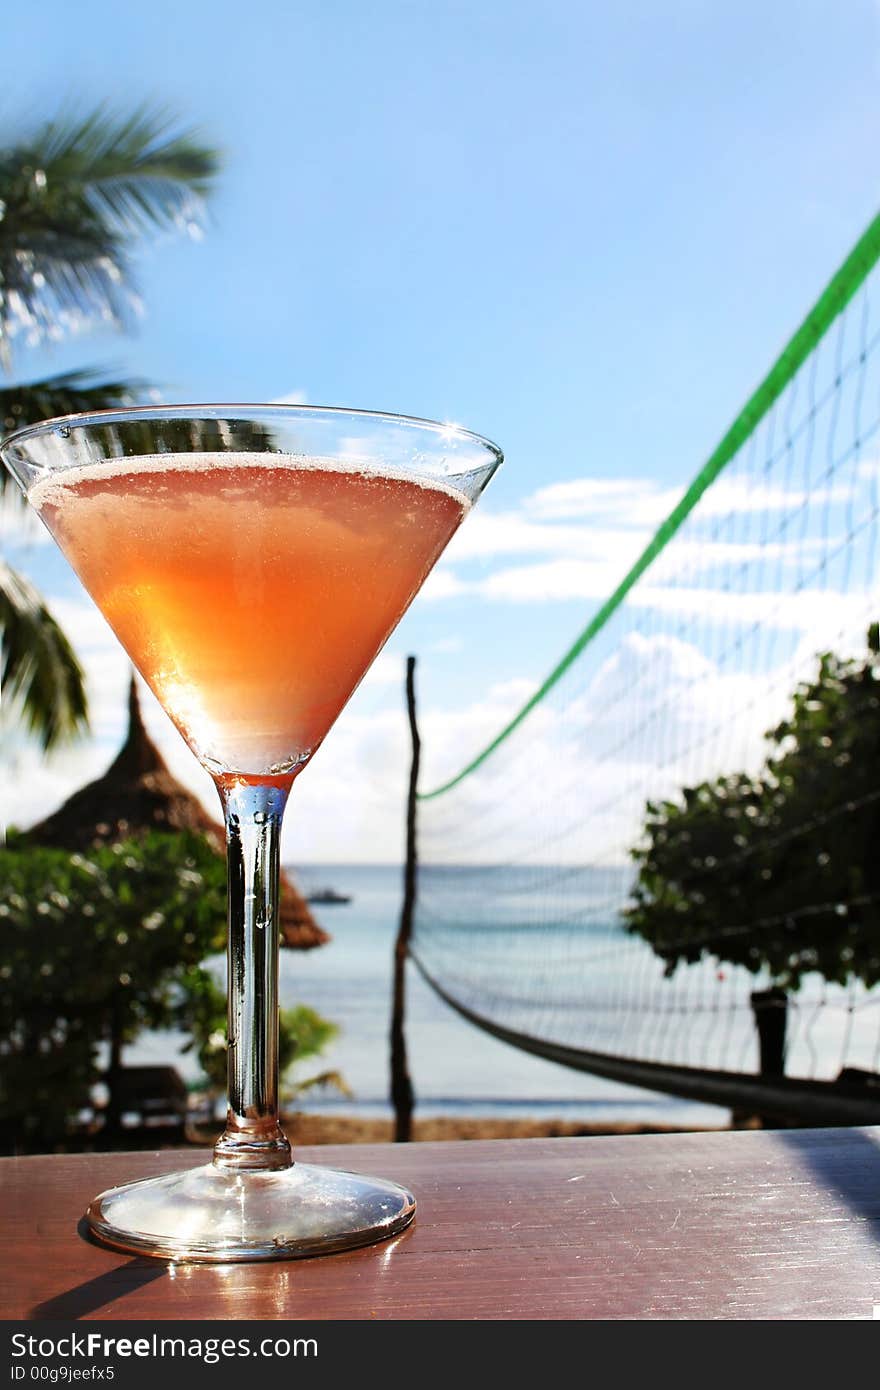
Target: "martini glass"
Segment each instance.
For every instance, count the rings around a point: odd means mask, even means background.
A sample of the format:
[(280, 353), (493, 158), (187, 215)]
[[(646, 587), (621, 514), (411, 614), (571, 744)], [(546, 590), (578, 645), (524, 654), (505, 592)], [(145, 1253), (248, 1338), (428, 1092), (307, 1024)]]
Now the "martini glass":
[(457, 427), (390, 415), (311, 407), (212, 405), (107, 411), (52, 420), (15, 433), (0, 444), (0, 454), (192, 751), (213, 777), (225, 814), (228, 857), (228, 1109), (226, 1126), (207, 1165), (111, 1189), (94, 1199), (86, 1216), (93, 1234), (114, 1248), (184, 1261), (217, 1261), (292, 1258), (357, 1246), (392, 1236), (407, 1226), (416, 1211), (413, 1195), (389, 1181), (295, 1163), (278, 1117), (278, 915), (279, 835), (289, 792), (503, 457), (493, 444)]

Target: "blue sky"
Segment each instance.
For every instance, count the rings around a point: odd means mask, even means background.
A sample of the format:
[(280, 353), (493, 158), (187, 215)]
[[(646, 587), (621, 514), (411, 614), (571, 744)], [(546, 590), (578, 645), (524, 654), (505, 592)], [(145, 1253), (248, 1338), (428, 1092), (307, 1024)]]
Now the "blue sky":
[[(149, 7), (48, 0), (6, 22), (0, 120), (5, 141), (52, 114), (104, 100), (124, 110), (142, 99), (166, 105), (225, 153), (204, 241), (170, 240), (144, 248), (138, 267), (146, 314), (130, 338), (101, 332), (17, 354), (15, 373), (22, 378), (96, 361), (154, 381), (168, 400), (268, 399), (301, 392), (309, 402), (378, 408), (459, 421), (499, 441), (509, 460), (481, 507), (506, 527), (504, 546), (475, 543), (462, 572), (489, 577), (540, 553), (534, 533), (519, 554), (512, 527), (535, 513), (534, 494), (555, 484), (623, 480), (616, 519), (685, 485), (878, 205), (880, 12), (873, 3), (575, 3), (301, 3), (155, 0)], [(544, 601), (519, 602), (515, 583), (493, 600), (473, 584), (436, 590), (409, 615), (388, 649), (388, 661), (411, 649), (421, 654), (421, 695), (429, 713), (481, 705), (480, 730), (548, 670), (599, 601), (558, 582)], [(28, 804), (34, 815), (108, 757), (122, 724), (116, 708), (121, 667), (112, 667), (64, 567), (47, 545), (21, 548), (10, 536), (11, 554), (66, 611), (107, 690), (96, 720), (97, 742), (38, 773), (29, 755), (15, 749), (16, 767), (35, 789)], [(398, 718), (397, 665), (384, 664), (359, 698), (366, 728)], [(339, 855), (356, 858), (357, 817)]]

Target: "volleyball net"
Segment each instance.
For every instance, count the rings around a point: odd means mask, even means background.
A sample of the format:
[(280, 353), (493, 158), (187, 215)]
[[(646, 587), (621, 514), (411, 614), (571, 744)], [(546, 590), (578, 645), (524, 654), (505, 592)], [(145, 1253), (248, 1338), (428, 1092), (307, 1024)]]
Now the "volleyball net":
[[(871, 1075), (880, 1071), (880, 666), (876, 650), (878, 509), (880, 493), (880, 217), (871, 224), (683, 496), (559, 662), (505, 726), (417, 798), (418, 884), (410, 955), (431, 984), (472, 1022), (519, 1046), (573, 1066), (664, 1090), (747, 1106), (756, 1100), (750, 1078), (785, 1073), (787, 1094), (828, 1096), (827, 1085), (840, 1077), (860, 1116), (880, 1103)], [(577, 487), (556, 490), (567, 517), (577, 516)]]

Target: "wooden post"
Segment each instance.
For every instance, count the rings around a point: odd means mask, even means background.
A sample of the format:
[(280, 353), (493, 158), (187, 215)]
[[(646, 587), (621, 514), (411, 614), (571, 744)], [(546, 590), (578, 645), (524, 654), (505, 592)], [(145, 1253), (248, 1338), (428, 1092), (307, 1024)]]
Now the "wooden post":
[[(767, 989), (750, 992), (750, 1002), (758, 1035), (759, 1055), (759, 1075), (764, 1079), (771, 1080), (783, 1077), (785, 1068), (785, 1049), (787, 1018), (787, 994), (784, 989), (776, 986)], [(734, 1108), (731, 1121), (733, 1128), (753, 1127), (757, 1124), (766, 1128), (786, 1122), (763, 1113)]]
[(104, 1075), (104, 1080), (108, 1090), (108, 1096), (100, 1138), (101, 1147), (108, 1148), (118, 1146), (122, 1136), (122, 1101), (121, 1092), (122, 1070), (122, 1047), (123, 1025), (122, 1010), (118, 998), (114, 998), (111, 1014), (110, 1031), (110, 1052), (107, 1070)]
[(750, 999), (759, 1039), (759, 1072), (762, 1077), (778, 1077), (784, 1075), (787, 1010), (787, 993), (782, 988), (774, 987), (750, 993)]
[(408, 1070), (404, 1027), (405, 1011), (405, 971), (411, 933), (416, 891), (417, 854), (416, 835), (416, 800), (420, 755), (420, 741), (416, 717), (415, 676), (416, 657), (408, 656), (406, 670), (406, 699), (412, 747), (412, 754), (407, 805), (406, 840), (406, 859), (404, 869), (404, 891), (400, 923), (394, 950), (394, 978), (391, 1029), (391, 1100), (395, 1113), (395, 1142), (409, 1142), (414, 1104), (413, 1090)]

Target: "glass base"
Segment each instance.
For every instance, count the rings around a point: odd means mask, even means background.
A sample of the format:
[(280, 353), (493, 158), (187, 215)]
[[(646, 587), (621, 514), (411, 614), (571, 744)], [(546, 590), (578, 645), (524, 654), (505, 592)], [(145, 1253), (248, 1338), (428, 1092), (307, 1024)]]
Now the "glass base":
[(389, 1181), (299, 1163), (274, 1171), (239, 1171), (213, 1164), (106, 1190), (92, 1202), (85, 1216), (91, 1232), (103, 1243), (120, 1250), (184, 1262), (214, 1262), (292, 1259), (339, 1251), (386, 1239), (402, 1231), (415, 1215), (415, 1199), (409, 1191)]

